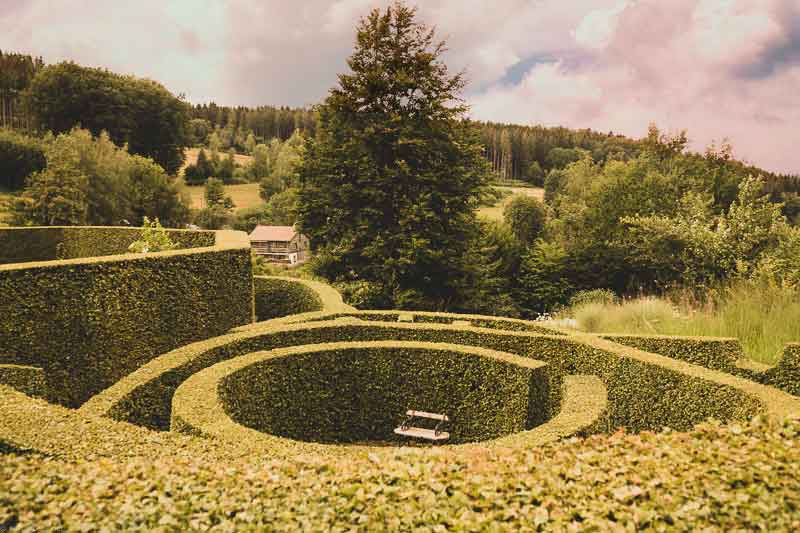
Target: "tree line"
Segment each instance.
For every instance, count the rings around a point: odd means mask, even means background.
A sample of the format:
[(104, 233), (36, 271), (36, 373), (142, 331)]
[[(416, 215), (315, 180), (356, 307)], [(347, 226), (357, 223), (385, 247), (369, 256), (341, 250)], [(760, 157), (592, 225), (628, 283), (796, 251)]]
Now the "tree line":
[(25, 105), (23, 98), (24, 93), (37, 73), (44, 68), (44, 62), (42, 58), (24, 54), (4, 52), (0, 49), (0, 127), (7, 128), (29, 129), (31, 127), (30, 116)]

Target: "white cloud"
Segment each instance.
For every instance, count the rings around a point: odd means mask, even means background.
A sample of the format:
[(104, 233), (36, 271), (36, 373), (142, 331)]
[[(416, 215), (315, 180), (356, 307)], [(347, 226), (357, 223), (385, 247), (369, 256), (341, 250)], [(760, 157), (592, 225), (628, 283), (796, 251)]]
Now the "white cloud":
[[(729, 135), (739, 155), (769, 168), (800, 172), (800, 152), (793, 146), (800, 110), (800, 5), (794, 0), (423, 0), (419, 0), (419, 17), (449, 42), (446, 60), (452, 72), (467, 69), (467, 96), (476, 117), (496, 121), (557, 124), (642, 135), (651, 120), (668, 129), (688, 128), (697, 148)], [(391, 0), (227, 0), (141, 0), (135, 3), (98, 0), (42, 0), (0, 1), (0, 48), (43, 54), (48, 62), (67, 59), (158, 79), (174, 92), (185, 92), (192, 100), (247, 105), (301, 105), (319, 102), (344, 70), (355, 39), (355, 23), (375, 7), (384, 8)]]
[(587, 48), (596, 50), (604, 48), (609, 44), (616, 30), (618, 18), (624, 9), (629, 5), (629, 1), (622, 1), (608, 9), (601, 9), (590, 11), (581, 21), (572, 33), (577, 43)]

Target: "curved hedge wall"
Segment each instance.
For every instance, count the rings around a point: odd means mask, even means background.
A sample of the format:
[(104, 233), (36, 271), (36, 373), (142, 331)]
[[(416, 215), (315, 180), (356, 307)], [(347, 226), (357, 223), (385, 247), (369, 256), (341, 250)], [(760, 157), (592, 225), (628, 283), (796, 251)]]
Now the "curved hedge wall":
[(322, 301), (315, 291), (306, 285), (292, 278), (286, 278), (255, 276), (254, 281), (255, 309), (257, 322), (289, 315), (323, 310)]
[(254, 276), (255, 305), (257, 321), (263, 321), (293, 315), (301, 315), (293, 318), (300, 321), (306, 314), (316, 312), (331, 312), (354, 311), (355, 309), (343, 302), (341, 294), (329, 285), (316, 281), (297, 278), (273, 276)]
[[(730, 375), (626, 347), (589, 335), (559, 336), (439, 324), (360, 322), (346, 323), (336, 321), (283, 324), (265, 323), (258, 327), (194, 344), (164, 355), (141, 368), (94, 398), (81, 408), (88, 412), (161, 429), (169, 428), (172, 397), (177, 387), (194, 374), (216, 363), (255, 351), (328, 342), (393, 340), (436, 342), (487, 348), (547, 362), (549, 372), (555, 379), (574, 374), (594, 375), (601, 379), (608, 391), (608, 428), (625, 427), (632, 431), (654, 430), (667, 426), (682, 430), (710, 417), (722, 420), (746, 419), (760, 411), (774, 417), (800, 412), (800, 400), (777, 390)], [(546, 413), (547, 418), (554, 416), (556, 411)], [(554, 398), (553, 405), (560, 405), (560, 400)]]
[(175, 413), (194, 409), (206, 413), (208, 401), (197, 400), (197, 395), (212, 395), (233, 421), (258, 431), (296, 440), (326, 443), (377, 441), (409, 441), (392, 433), (408, 409), (445, 413), (451, 419), (446, 429), (450, 434), (449, 444), (485, 440), (528, 429), (542, 423), (550, 401), (550, 389), (561, 385), (551, 383), (544, 363), (492, 350), (445, 344), (389, 341), (381, 342), (321, 344), (251, 354), (220, 363), (193, 376), (179, 388), (173, 400), (173, 428), (176, 424)]
[[(160, 354), (187, 343), (221, 334), (232, 328), (252, 321), (252, 271), (248, 238), (242, 232), (176, 232), (185, 243), (206, 244), (209, 238), (216, 238), (213, 246), (147, 254), (125, 254), (75, 259), (0, 265), (0, 363), (32, 365), (43, 369), (47, 378), (50, 400), (70, 406), (76, 406)], [(77, 235), (66, 248), (79, 256), (96, 245), (102, 254), (138, 238), (139, 230), (123, 228), (57, 228), (51, 232), (46, 229), (0, 229), (0, 243), (8, 250), (11, 243), (26, 250), (26, 237)], [(41, 251), (42, 238), (29, 249)]]
[(365, 311), (351, 310), (351, 311), (307, 317), (301, 316), (291, 321), (310, 321), (329, 320), (341, 318), (351, 318), (368, 321), (416, 323), (450, 324), (508, 331), (518, 331), (535, 333), (547, 335), (565, 335), (563, 331), (557, 328), (532, 321), (510, 318), (479, 315), (438, 312), (414, 311)]

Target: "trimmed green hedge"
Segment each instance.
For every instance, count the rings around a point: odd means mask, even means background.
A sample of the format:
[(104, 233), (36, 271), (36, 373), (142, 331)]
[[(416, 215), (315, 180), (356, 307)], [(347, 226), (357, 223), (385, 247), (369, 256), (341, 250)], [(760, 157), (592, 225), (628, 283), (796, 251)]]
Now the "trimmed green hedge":
[[(169, 425), (171, 400), (176, 388), (192, 375), (215, 363), (256, 351), (329, 342), (391, 340), (436, 342), (480, 347), (506, 352), (547, 362), (552, 376), (579, 374), (597, 375), (608, 389), (608, 423), (611, 428), (623, 426), (633, 431), (652, 430), (667, 426), (677, 429), (686, 429), (709, 417), (722, 420), (745, 419), (760, 412), (779, 417), (800, 410), (800, 400), (774, 389), (732, 376), (619, 345), (591, 335), (551, 336), (439, 324), (385, 323), (374, 322), (346, 323), (332, 321), (294, 324), (270, 324), (198, 343), (161, 356), (94, 398), (83, 407), (87, 413), (105, 415), (154, 428), (167, 429)], [(546, 414), (549, 419), (557, 413), (551, 411)]]
[(686, 337), (655, 335), (600, 335), (605, 339), (645, 351), (662, 355), (715, 370), (730, 372), (734, 370), (739, 360), (743, 359), (744, 355), (739, 340), (732, 338), (694, 337)]
[(235, 422), (259, 431), (295, 440), (328, 443), (376, 441), (408, 441), (392, 433), (409, 408), (447, 414), (451, 421), (445, 425), (450, 435), (449, 444), (486, 440), (528, 429), (542, 423), (550, 401), (550, 390), (561, 387), (559, 383), (551, 383), (544, 364), (531, 359), (479, 348), (428, 343), (391, 341), (382, 342), (322, 344), (256, 353), (223, 362), (193, 376), (178, 389), (173, 400), (173, 428), (182, 426), (181, 419), (205, 417), (206, 413), (223, 411)]
[(45, 374), (43, 369), (37, 367), (25, 365), (5, 364), (0, 363), (0, 385), (7, 385), (30, 396), (41, 397), (46, 397), (48, 388)]
[(678, 337), (655, 335), (601, 335), (602, 338), (621, 344), (695, 364), (708, 368), (722, 371), (782, 390), (796, 396), (800, 396), (800, 343), (791, 343), (787, 344), (782, 355), (777, 364), (773, 366), (757, 363), (746, 358), (738, 339), (730, 338), (696, 337)]
[[(0, 350), (8, 363), (27, 364), (43, 368), (48, 381), (49, 399), (70, 406), (76, 406), (160, 354), (187, 343), (221, 334), (232, 328), (252, 321), (252, 270), (248, 240), (243, 232), (198, 233), (177, 232), (189, 242), (202, 243), (216, 236), (215, 246), (148, 254), (129, 254), (43, 262), (0, 265)], [(70, 228), (54, 231), (63, 235), (82, 235), (67, 249), (85, 254), (87, 248), (123, 233), (129, 237), (114, 245), (107, 243), (98, 246), (105, 251), (138, 236), (138, 230), (119, 228)], [(14, 243), (25, 249), (25, 236), (46, 234), (51, 232), (0, 229), (4, 244)]]
[(329, 320), (339, 318), (350, 317), (368, 321), (393, 322), (395, 321), (406, 322), (444, 324), (451, 324), (455, 322), (464, 322), (473, 327), (511, 331), (519, 331), (550, 335), (564, 335), (564, 332), (557, 328), (549, 327), (536, 322), (518, 319), (480, 315), (437, 312), (409, 311), (358, 311), (354, 310), (350, 312), (342, 312), (331, 315), (325, 315), (306, 318), (305, 321)]
[(796, 396), (800, 396), (800, 343), (789, 343), (786, 346), (780, 359), (776, 365), (765, 372), (765, 378), (763, 382), (772, 386), (788, 392)]
[[(4, 264), (84, 258), (122, 254), (127, 254), (129, 245), (139, 239), (141, 232), (140, 228), (110, 227), (67, 227), (49, 226), (47, 227), (26, 227), (4, 228), (0, 232), (0, 264)], [(167, 230), (171, 239), (182, 249), (214, 246), (215, 241), (214, 231)]]

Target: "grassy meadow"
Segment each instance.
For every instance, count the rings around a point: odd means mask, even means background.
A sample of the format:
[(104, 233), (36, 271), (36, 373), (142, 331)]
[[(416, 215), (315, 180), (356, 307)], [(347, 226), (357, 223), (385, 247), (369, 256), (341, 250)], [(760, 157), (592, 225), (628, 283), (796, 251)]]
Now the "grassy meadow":
[(493, 206), (482, 207), (478, 209), (478, 215), (486, 219), (499, 221), (503, 221), (503, 211), (505, 207), (515, 196), (524, 195), (531, 196), (543, 201), (544, 197), (544, 189), (541, 188), (527, 187), (496, 186), (494, 188), (511, 193), (504, 197)]
[[(263, 202), (259, 195), (259, 183), (247, 183), (248, 184), (225, 185), (225, 193), (231, 197), (236, 207), (236, 210), (255, 206), (262, 204)], [(201, 209), (205, 207), (204, 186), (200, 185), (196, 186), (190, 186), (183, 184), (182, 189), (188, 196), (190, 202), (190, 206), (194, 209)], [(183, 166), (181, 169), (181, 175), (184, 168), (191, 164), (195, 164), (200, 150), (199, 148), (188, 148), (185, 152), (186, 158)], [(237, 165), (244, 166), (248, 164), (253, 160), (252, 156), (240, 154), (234, 154), (234, 160)], [(220, 154), (221, 157), (228, 157), (224, 154)]]
[[(259, 195), (259, 183), (247, 183), (248, 184), (225, 185), (225, 193), (232, 198), (237, 210), (259, 205), (264, 202)], [(201, 185), (197, 186), (191, 186), (183, 185), (183, 190), (187, 192), (190, 200), (191, 207), (195, 209), (201, 209), (205, 207), (205, 200), (204, 195), (205, 187)]]

